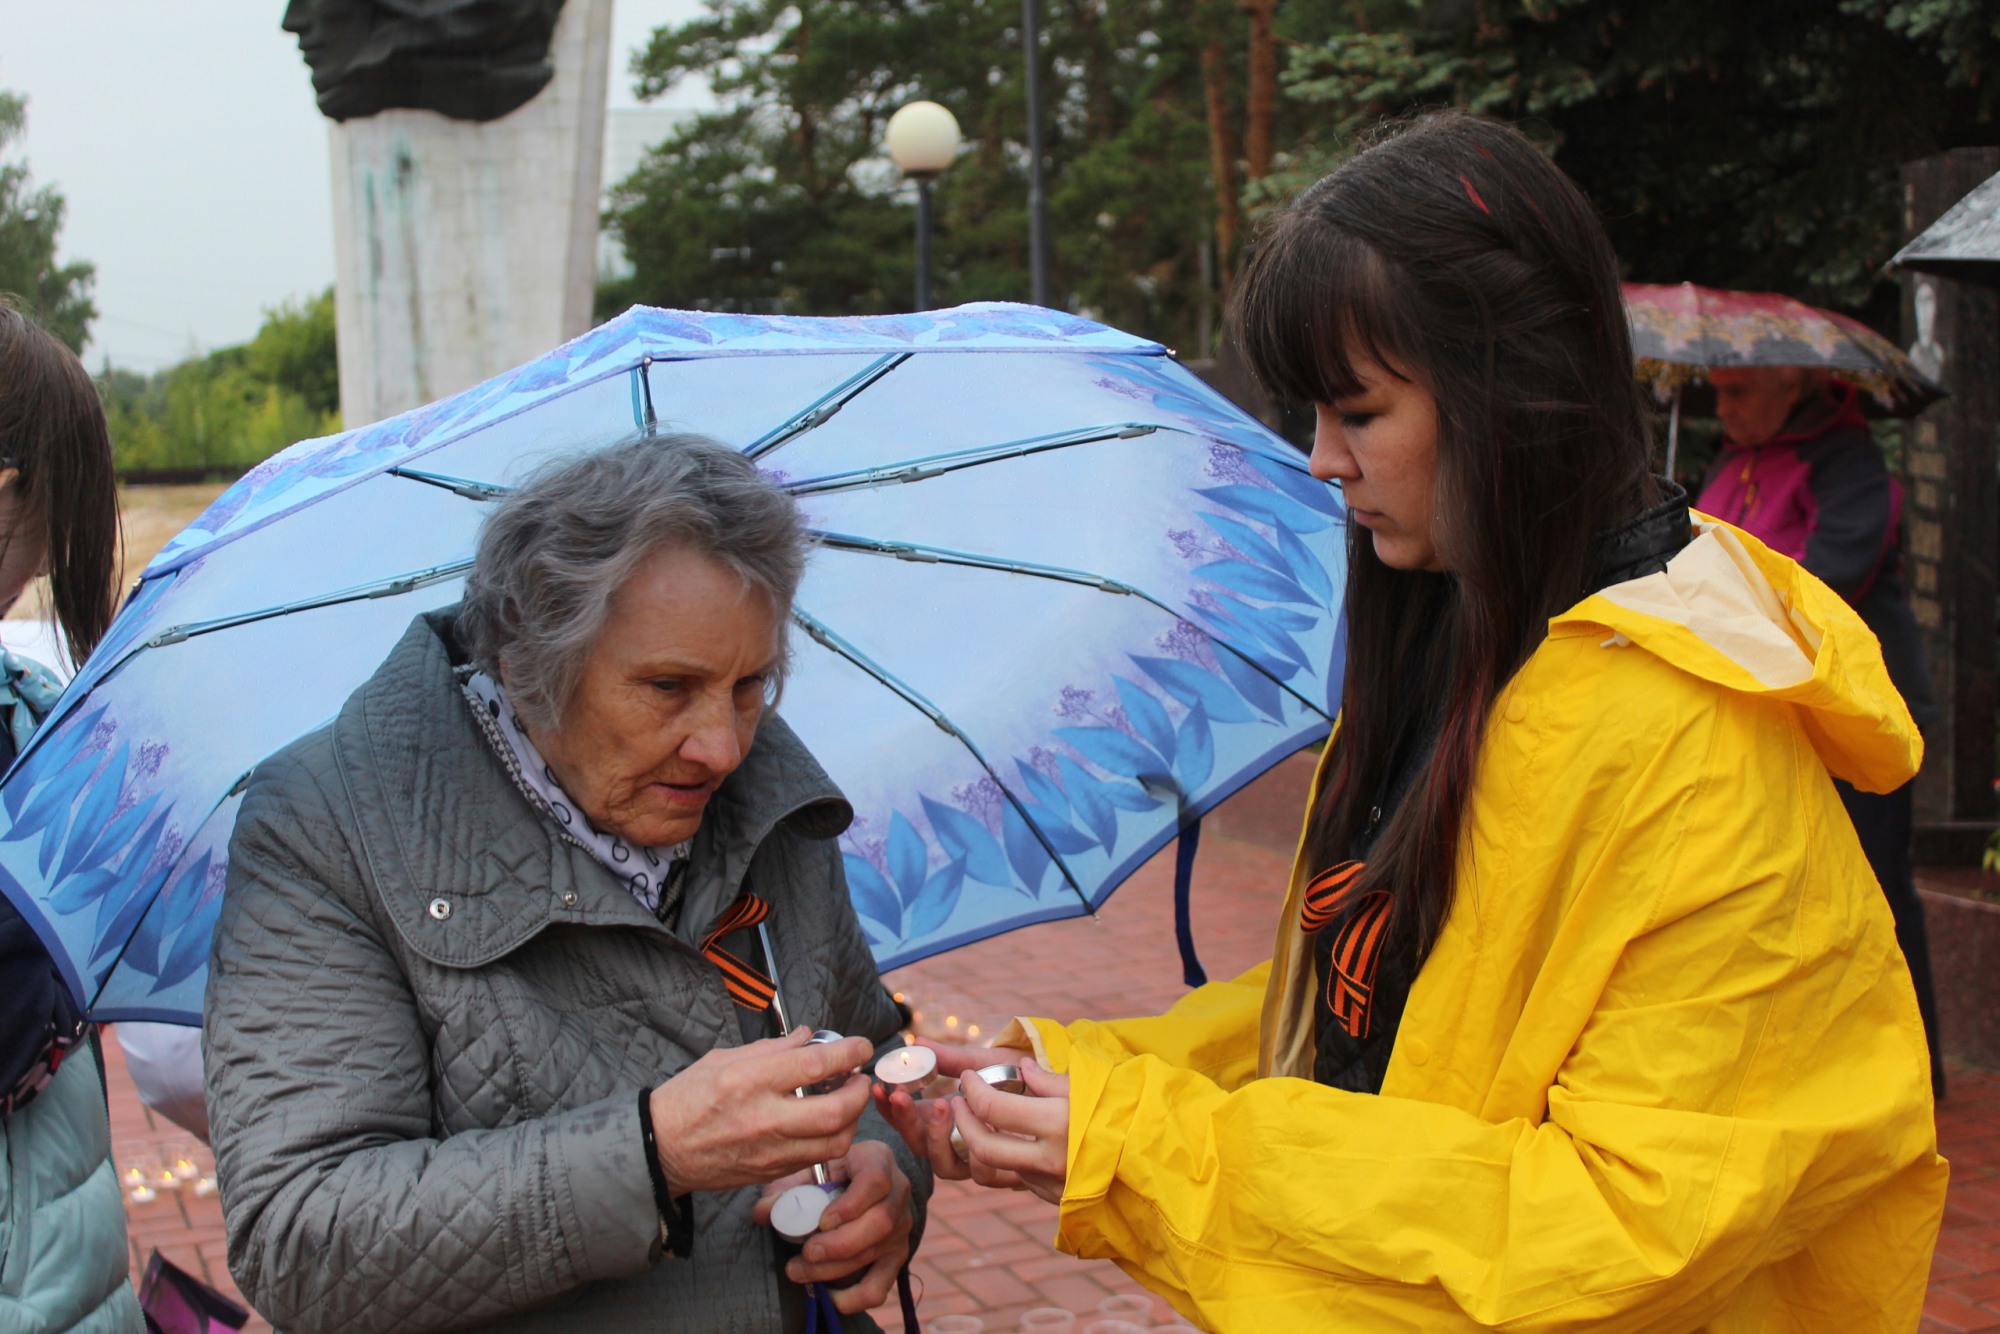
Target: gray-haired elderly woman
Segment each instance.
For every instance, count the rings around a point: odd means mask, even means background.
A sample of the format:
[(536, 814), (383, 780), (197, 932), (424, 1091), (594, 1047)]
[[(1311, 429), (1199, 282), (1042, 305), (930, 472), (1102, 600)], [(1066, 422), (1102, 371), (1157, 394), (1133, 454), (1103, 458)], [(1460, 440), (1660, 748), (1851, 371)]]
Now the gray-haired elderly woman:
[[(793, 1090), (861, 1067), (900, 1027), (850, 907), (835, 843), (852, 810), (772, 707), (784, 675), (787, 615), (808, 548), (792, 503), (736, 452), (695, 437), (637, 441), (543, 469), (499, 505), (484, 528), (462, 606), (422, 616), (332, 723), (258, 766), (239, 813), (205, 1005), (207, 1094), (228, 1233), (229, 1268), (255, 1306), (285, 1330), (778, 1330), (805, 1325), (803, 1283), (860, 1277), (835, 1293), (847, 1329), (876, 1328), (861, 1311), (883, 1302), (910, 1253), (930, 1178), (870, 1107), (866, 1077), (803, 1100)], [(764, 1224), (777, 1187), (820, 1161), (850, 1182), (802, 1253), (790, 1254)], [(832, 1046), (777, 1032), (756, 921), (764, 915), (791, 1020), (852, 1035)]]

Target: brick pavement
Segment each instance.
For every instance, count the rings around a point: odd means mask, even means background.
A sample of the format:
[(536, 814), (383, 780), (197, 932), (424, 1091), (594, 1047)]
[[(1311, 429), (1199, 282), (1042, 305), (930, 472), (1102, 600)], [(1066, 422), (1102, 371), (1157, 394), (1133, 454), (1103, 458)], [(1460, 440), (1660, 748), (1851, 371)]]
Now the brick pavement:
[[(987, 1038), (1015, 1012), (1101, 1017), (1158, 1010), (1182, 993), (1171, 927), (1171, 849), (1139, 872), (1094, 921), (1080, 920), (1041, 925), (896, 971), (889, 980), (915, 1002), (925, 1032)], [(1054, 1304), (1091, 1317), (1107, 1297), (1141, 1291), (1108, 1261), (1079, 1261), (1051, 1250), (1055, 1211), (1034, 1198), (946, 1183), (933, 1201), (930, 1234), (913, 1269), (924, 1288), (923, 1315), (977, 1314), (990, 1334), (1011, 1334), (1026, 1308)], [(1953, 1163), (1953, 1179), (1922, 1329), (1925, 1334), (2000, 1330), (2000, 1075), (1954, 1066), (1951, 1098), (1938, 1110), (1940, 1145)], [(1196, 868), (1195, 922), (1209, 974), (1220, 978), (1264, 958), (1282, 893), (1287, 860), (1276, 852), (1210, 834)], [(234, 1295), (224, 1264), (219, 1206), (184, 1189), (127, 1208), (132, 1228), (135, 1278), (155, 1245), (183, 1266)], [(122, 1167), (181, 1137), (138, 1104), (114, 1041), (107, 1044), (114, 1141)], [(1153, 1301), (1155, 1320), (1170, 1318), (1165, 1302)], [(892, 1313), (884, 1313), (887, 1330), (901, 1328)]]

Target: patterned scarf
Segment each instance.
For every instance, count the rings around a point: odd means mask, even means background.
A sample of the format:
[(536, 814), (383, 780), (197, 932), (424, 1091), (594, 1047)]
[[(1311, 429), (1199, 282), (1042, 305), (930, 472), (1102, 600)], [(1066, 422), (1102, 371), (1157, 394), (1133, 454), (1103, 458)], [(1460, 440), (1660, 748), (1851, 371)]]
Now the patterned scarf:
[(470, 671), (461, 686), (484, 735), (522, 792), (628, 887), (636, 899), (659, 919), (666, 920), (678, 904), (691, 840), (669, 847), (642, 847), (594, 827), (576, 802), (563, 791), (554, 774), (526, 734), (501, 685), (483, 672)]

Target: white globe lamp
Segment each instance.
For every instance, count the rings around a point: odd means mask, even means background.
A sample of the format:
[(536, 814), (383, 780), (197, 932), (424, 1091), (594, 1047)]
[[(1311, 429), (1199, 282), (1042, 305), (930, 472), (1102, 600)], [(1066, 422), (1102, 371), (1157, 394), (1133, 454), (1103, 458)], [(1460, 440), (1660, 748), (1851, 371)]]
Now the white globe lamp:
[(885, 133), (885, 145), (892, 160), (905, 175), (921, 180), (934, 177), (950, 166), (956, 157), (961, 139), (959, 124), (948, 109), (932, 101), (922, 100), (904, 105), (891, 116)]
[(960, 142), (959, 125), (949, 110), (933, 101), (921, 100), (904, 105), (891, 116), (886, 129), (885, 146), (892, 161), (917, 187), (917, 248), (915, 310), (929, 309), (929, 282), (931, 262), (931, 180), (951, 165), (957, 154)]

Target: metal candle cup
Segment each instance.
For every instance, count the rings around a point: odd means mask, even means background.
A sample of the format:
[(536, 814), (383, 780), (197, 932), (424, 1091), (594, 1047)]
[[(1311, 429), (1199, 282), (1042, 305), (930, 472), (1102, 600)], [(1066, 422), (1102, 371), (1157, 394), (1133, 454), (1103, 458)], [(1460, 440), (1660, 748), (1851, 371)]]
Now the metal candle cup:
[[(821, 1095), (834, 1092), (844, 1085), (847, 1079), (847, 1072), (838, 1072), (817, 1083), (805, 1087), (801, 1092), (806, 1095)], [(826, 1045), (844, 1041), (843, 1035), (831, 1030), (821, 1029), (813, 1032), (806, 1045)]]
[[(975, 1072), (979, 1078), (1000, 1092), (1018, 1095), (1026, 1094), (1028, 1089), (1019, 1067), (1011, 1064), (996, 1064), (981, 1068)], [(969, 1152), (955, 1124), (950, 1133), (950, 1141), (960, 1160), (969, 1160)]]
[(893, 1091), (900, 1089), (909, 1092), (914, 1098), (921, 1088), (935, 1073), (937, 1064), (935, 1053), (929, 1049), (920, 1047), (904, 1047), (885, 1053), (874, 1065), (874, 1076)]
[(979, 1069), (976, 1073), (980, 1079), (1000, 1092), (1017, 1095), (1027, 1094), (1027, 1085), (1019, 1067), (1011, 1064), (995, 1064)]

